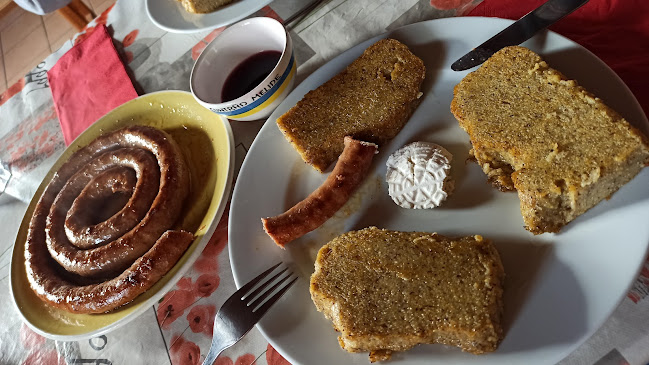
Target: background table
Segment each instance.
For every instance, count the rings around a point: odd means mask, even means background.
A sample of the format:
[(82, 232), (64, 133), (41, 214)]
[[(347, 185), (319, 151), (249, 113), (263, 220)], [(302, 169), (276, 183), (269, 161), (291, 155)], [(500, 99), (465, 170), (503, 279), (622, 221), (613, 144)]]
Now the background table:
[[(108, 334), (84, 341), (66, 342), (47, 340), (31, 331), (21, 320), (10, 299), (8, 274), (13, 243), (28, 202), (44, 175), (65, 147), (45, 74), (73, 44), (69, 42), (36, 67), (22, 80), (0, 97), (0, 161), (11, 163), (12, 176), (4, 194), (0, 196), (0, 230), (5, 238), (0, 241), (0, 342), (0, 364), (198, 364), (209, 348), (213, 317), (217, 309), (235, 289), (226, 248), (228, 233), (227, 210), (206, 249), (187, 274), (163, 300), (132, 322)], [(465, 14), (482, 0), (410, 0), (383, 2), (364, 0), (330, 0), (305, 19), (291, 31), (298, 65), (298, 83), (321, 65), (343, 51), (371, 37), (406, 24), (424, 20)], [(189, 76), (194, 61), (205, 47), (222, 29), (188, 35), (168, 33), (156, 27), (147, 19), (143, 1), (119, 0), (75, 38), (75, 42), (83, 39), (99, 24), (106, 23), (127, 66), (139, 94), (162, 90), (189, 90)], [(614, 314), (594, 336), (561, 364), (646, 364), (649, 360), (649, 325), (644, 325), (649, 317), (649, 264), (645, 264), (644, 270)], [(229, 349), (217, 360), (216, 364), (288, 364), (254, 328), (240, 343)], [(263, 122), (232, 122), (236, 148), (236, 171), (240, 167), (247, 151)], [(286, 19), (308, 0), (278, 0), (253, 15)]]

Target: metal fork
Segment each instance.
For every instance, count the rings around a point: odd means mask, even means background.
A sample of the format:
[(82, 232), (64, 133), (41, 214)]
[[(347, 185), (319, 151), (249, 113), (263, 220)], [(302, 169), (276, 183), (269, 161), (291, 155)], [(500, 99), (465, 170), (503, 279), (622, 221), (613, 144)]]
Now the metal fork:
[[(212, 365), (220, 353), (240, 340), (262, 317), (268, 310), (293, 284), (298, 278), (287, 281), (292, 276), (292, 272), (285, 268), (266, 281), (253, 291), (251, 290), (272, 272), (282, 264), (280, 262), (253, 279), (238, 290), (222, 305), (215, 318), (212, 343), (204, 361), (202, 365)], [(275, 280), (288, 271), (288, 273), (275, 282)]]

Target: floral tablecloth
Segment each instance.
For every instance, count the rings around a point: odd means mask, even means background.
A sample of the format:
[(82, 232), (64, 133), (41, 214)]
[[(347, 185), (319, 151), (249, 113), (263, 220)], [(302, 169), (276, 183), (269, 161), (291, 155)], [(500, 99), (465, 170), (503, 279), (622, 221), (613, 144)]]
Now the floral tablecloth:
[[(210, 345), (214, 315), (226, 298), (236, 290), (231, 272), (226, 248), (228, 243), (227, 209), (207, 247), (189, 271), (163, 299), (134, 321), (119, 329), (86, 341), (64, 342), (48, 340), (35, 333), (22, 323), (10, 299), (8, 278), (13, 242), (27, 204), (44, 175), (65, 147), (47, 80), (46, 73), (73, 44), (85, 38), (98, 24), (106, 24), (140, 94), (161, 90), (189, 90), (189, 75), (194, 61), (205, 47), (222, 29), (191, 34), (176, 34), (163, 31), (148, 20), (143, 1), (120, 0), (93, 21), (88, 28), (46, 59), (0, 97), (0, 160), (12, 174), (0, 199), (0, 226), (5, 237), (0, 243), (0, 309), (0, 364), (199, 364)], [(378, 2), (367, 0), (330, 0), (297, 25), (291, 32), (298, 64), (298, 83), (321, 65), (341, 52), (371, 37), (406, 24), (429, 19), (462, 15), (474, 8), (481, 0), (411, 0)], [(649, 265), (647, 263), (628, 296), (599, 332), (566, 359), (563, 364), (646, 364), (649, 360), (649, 326), (642, 325), (649, 317)], [(239, 344), (225, 351), (215, 364), (289, 364), (254, 328)], [(263, 122), (232, 122), (235, 138), (237, 171)], [(308, 0), (278, 0), (253, 15), (285, 19), (305, 4)], [(0, 169), (0, 188), (6, 185)]]

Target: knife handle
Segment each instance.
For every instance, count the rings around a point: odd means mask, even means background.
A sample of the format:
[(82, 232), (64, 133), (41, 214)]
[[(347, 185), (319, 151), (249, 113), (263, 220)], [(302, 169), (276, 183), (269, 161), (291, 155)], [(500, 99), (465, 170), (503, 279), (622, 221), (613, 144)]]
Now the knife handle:
[(520, 44), (532, 37), (540, 31), (573, 12), (590, 0), (549, 0), (540, 6), (527, 14), (456, 61), (451, 65), (451, 69), (457, 71), (461, 71), (481, 64), (497, 51), (505, 47)]
[(514, 23), (499, 33), (482, 44), (480, 47), (492, 54), (504, 47), (511, 45), (520, 44), (535, 35), (535, 34), (573, 12), (590, 0), (549, 0), (537, 8), (531, 11)]

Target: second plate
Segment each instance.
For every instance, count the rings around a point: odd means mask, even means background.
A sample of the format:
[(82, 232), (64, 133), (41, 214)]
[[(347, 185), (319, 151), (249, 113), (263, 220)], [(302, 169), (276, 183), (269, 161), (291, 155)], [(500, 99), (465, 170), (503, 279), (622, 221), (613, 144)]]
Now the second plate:
[[(263, 269), (280, 260), (291, 262), (299, 269), (300, 280), (257, 326), (276, 349), (293, 364), (368, 364), (367, 354), (350, 354), (341, 349), (331, 324), (314, 308), (308, 286), (317, 250), (337, 234), (370, 226), (405, 231), (434, 231), (451, 236), (480, 234), (493, 240), (500, 252), (507, 276), (505, 287), (504, 340), (496, 352), (478, 356), (440, 345), (419, 346), (410, 351), (394, 354), (391, 364), (549, 364), (558, 362), (588, 338), (604, 322), (627, 292), (644, 259), (649, 241), (649, 168), (645, 170), (616, 193), (565, 227), (560, 234), (533, 235), (523, 229), (517, 194), (502, 193), (490, 186), (478, 165), (466, 162), (471, 145), (468, 136), (459, 126), (449, 109), (454, 87), (468, 72), (452, 72), (450, 64), (471, 49), (510, 24), (509, 20), (467, 17), (435, 20), (407, 26), (363, 43), (345, 52), (315, 72), (293, 91), (268, 120), (255, 140), (241, 169), (234, 193), (230, 214), (230, 257), (236, 283), (240, 286)], [(427, 69), (421, 104), (401, 132), (389, 143), (382, 146), (365, 183), (346, 206), (320, 228), (289, 244), (281, 251), (264, 232), (259, 218), (282, 213), (317, 188), (326, 177), (305, 164), (277, 128), (275, 120), (295, 104), (309, 91), (331, 78), (359, 56), (370, 45), (383, 37), (396, 38), (407, 45), (413, 53), (423, 59)], [(438, 143), (454, 154), (452, 173), (456, 181), (455, 193), (441, 207), (426, 211), (402, 209), (391, 202), (385, 182), (385, 161), (393, 151), (410, 142), (419, 140)], [(647, 120), (635, 98), (624, 84), (607, 66), (585, 49), (556, 33), (546, 32), (522, 44), (542, 55), (548, 63), (581, 83), (637, 126), (647, 131)]]

